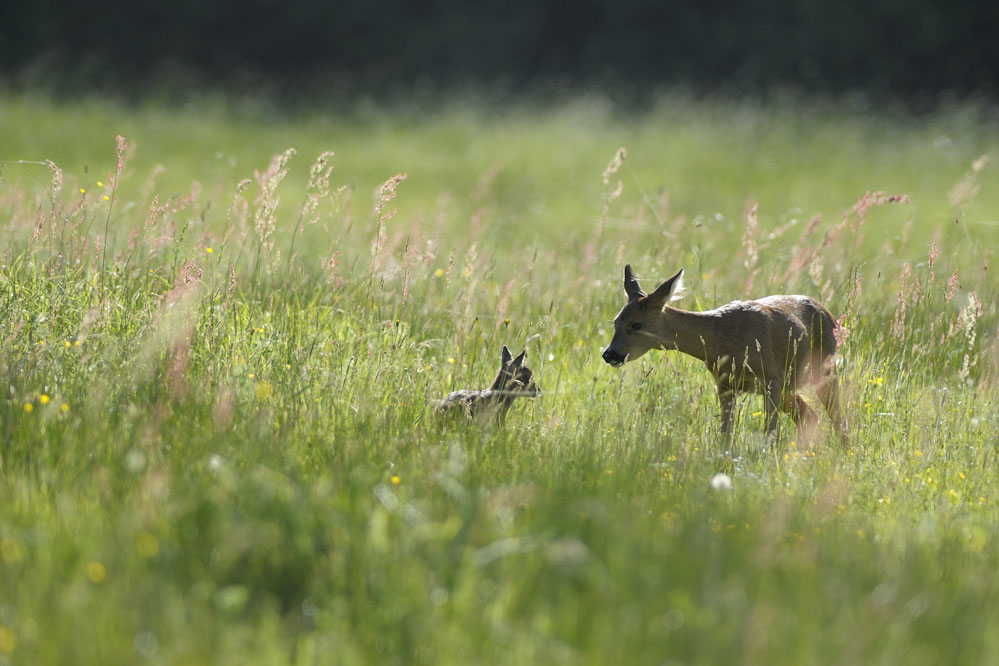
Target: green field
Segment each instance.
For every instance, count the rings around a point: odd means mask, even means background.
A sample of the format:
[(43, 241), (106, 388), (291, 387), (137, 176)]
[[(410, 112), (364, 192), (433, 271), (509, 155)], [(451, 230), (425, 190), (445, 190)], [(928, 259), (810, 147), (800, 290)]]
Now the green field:
[[(0, 97), (0, 664), (999, 664), (999, 303), (995, 250), (999, 247), (999, 128), (995, 109), (960, 104), (920, 116), (840, 102), (663, 99), (643, 111), (622, 111), (605, 98), (585, 97), (546, 106), (485, 100), (312, 110), (293, 116), (260, 102), (208, 99), (183, 107), (52, 100), (22, 95)], [(843, 449), (826, 427), (806, 442), (785, 417), (776, 447), (763, 438), (762, 398), (740, 398), (732, 442), (721, 439), (714, 386), (702, 364), (674, 353), (654, 352), (618, 370), (599, 359), (625, 298), (620, 276), (630, 262), (648, 288), (684, 267), (689, 296), (677, 305), (697, 310), (768, 293), (806, 293), (822, 300), (850, 331), (841, 348), (843, 399), (853, 444)], [(502, 344), (526, 352), (543, 396), (516, 404), (503, 425), (440, 420), (432, 408), (449, 390), (484, 387), (496, 373)], [(717, 472), (731, 476), (732, 488), (715, 490), (709, 482)], [(608, 166), (620, 146), (628, 153), (614, 174)]]

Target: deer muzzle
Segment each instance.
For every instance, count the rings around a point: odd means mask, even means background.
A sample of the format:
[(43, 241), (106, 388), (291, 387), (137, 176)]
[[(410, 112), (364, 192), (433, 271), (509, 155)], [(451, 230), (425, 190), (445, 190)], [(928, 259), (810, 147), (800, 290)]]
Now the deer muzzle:
[(602, 357), (604, 361), (614, 367), (618, 367), (624, 364), (626, 356), (619, 353), (609, 347), (603, 352)]

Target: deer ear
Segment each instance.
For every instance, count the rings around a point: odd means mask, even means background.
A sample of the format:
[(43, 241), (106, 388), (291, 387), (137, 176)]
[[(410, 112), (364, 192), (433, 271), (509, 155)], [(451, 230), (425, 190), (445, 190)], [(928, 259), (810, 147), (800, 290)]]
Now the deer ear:
[(501, 361), (503, 366), (509, 364), (512, 358), (512, 354), (506, 345), (503, 345), (501, 355)]
[(512, 368), (520, 368), (525, 360), (526, 352), (526, 348), (515, 358), (513, 359), (512, 364)]
[(670, 301), (678, 300), (684, 295), (683, 274), (682, 269), (663, 283), (650, 295), (649, 300), (658, 307), (661, 307)]
[(634, 301), (646, 295), (642, 290), (639, 283), (632, 270), (630, 265), (626, 265), (624, 271), (624, 289), (630, 301)]

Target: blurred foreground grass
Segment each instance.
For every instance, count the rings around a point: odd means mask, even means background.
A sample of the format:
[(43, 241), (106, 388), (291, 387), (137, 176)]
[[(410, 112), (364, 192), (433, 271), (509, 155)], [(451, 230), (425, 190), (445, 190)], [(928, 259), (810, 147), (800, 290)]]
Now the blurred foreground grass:
[[(281, 118), (208, 106), (199, 109), (123, 108), (91, 101), (66, 106), (20, 96), (0, 102), (2, 265), (0, 276), (0, 662), (20, 663), (887, 663), (999, 664), (999, 561), (997, 285), (992, 262), (999, 200), (994, 112), (957, 107), (931, 117), (880, 116), (806, 104), (789, 108), (668, 100), (646, 114), (628, 116), (593, 98), (550, 109), (469, 106)], [(617, 372), (598, 359), (623, 298), (619, 275), (626, 260), (650, 283), (685, 266), (693, 296), (680, 305), (699, 309), (768, 292), (802, 292), (820, 297), (851, 330), (843, 348), (844, 398), (854, 444), (846, 451), (825, 437), (765, 447), (759, 398), (743, 398), (730, 448), (718, 438), (715, 391), (702, 367), (676, 355), (651, 354)], [(516, 407), (503, 427), (439, 423), (431, 406), (451, 389), (484, 386), (495, 372), (501, 344), (526, 349), (544, 396)], [(732, 477), (731, 490), (713, 490), (708, 481), (719, 471)], [(604, 171), (620, 146), (628, 148), (620, 169)], [(114, 136), (122, 134), (120, 174)]]

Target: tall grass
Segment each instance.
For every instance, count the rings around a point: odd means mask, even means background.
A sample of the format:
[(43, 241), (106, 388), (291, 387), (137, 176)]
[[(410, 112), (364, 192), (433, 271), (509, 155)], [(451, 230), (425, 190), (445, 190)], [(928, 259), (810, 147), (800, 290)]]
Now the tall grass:
[[(992, 256), (997, 204), (994, 127), (983, 110), (906, 120), (668, 101), (646, 116), (622, 118), (593, 105), (491, 114), (450, 107), (439, 116), (271, 120), (89, 104), (72, 109), (22, 98), (4, 101), (0, 268), (0, 432), (0, 663), (913, 663), (997, 663), (997, 473), (999, 321)], [(703, 367), (676, 355), (653, 353), (617, 372), (598, 358), (623, 299), (619, 272), (627, 260), (651, 283), (685, 266), (694, 309), (770, 292), (809, 293), (822, 299), (850, 331), (842, 342), (843, 399), (853, 438), (847, 450), (827, 436), (766, 447), (759, 398), (740, 399), (732, 445), (719, 438), (715, 391)], [(525, 349), (543, 396), (513, 409), (503, 426), (439, 422), (431, 407), (449, 391), (486, 384), (502, 344)], [(731, 490), (714, 490), (708, 482), (719, 471), (732, 477)]]

